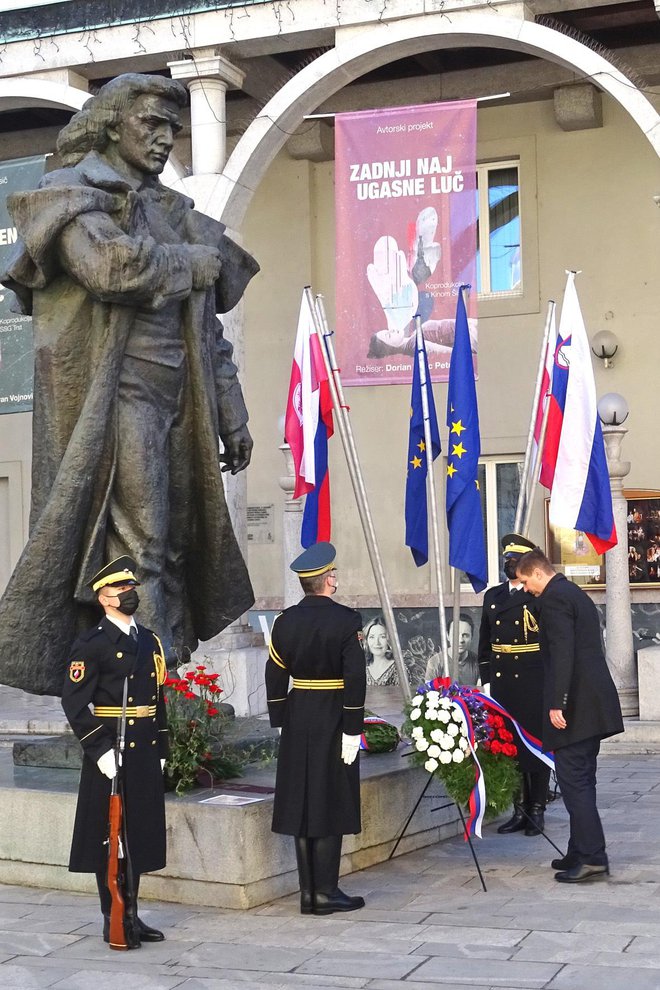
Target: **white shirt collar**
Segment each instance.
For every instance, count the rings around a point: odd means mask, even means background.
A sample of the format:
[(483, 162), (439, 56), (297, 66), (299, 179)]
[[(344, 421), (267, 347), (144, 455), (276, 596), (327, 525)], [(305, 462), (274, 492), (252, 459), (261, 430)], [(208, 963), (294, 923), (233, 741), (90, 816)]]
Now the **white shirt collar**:
[(107, 615), (108, 620), (114, 624), (126, 635), (130, 635), (130, 629), (135, 627), (137, 631), (137, 625), (135, 621), (131, 618), (128, 622), (124, 622), (112, 616)]

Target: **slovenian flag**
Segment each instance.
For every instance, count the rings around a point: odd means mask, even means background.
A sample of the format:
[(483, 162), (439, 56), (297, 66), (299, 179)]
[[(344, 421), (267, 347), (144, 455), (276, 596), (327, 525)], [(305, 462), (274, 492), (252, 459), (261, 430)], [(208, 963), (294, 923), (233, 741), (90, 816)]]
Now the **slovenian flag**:
[(300, 544), (305, 548), (319, 541), (329, 541), (331, 532), (330, 494), (328, 468), (328, 438), (333, 434), (332, 399), (320, 343), (316, 333), (308, 295), (303, 291), (285, 418), (285, 442), (289, 444), (293, 455), (295, 479), (294, 499), (306, 494)]
[(596, 391), (589, 343), (575, 287), (575, 273), (569, 271), (562, 308), (554, 373), (558, 378), (558, 387), (553, 386), (552, 401), (556, 403), (562, 419), (551, 491), (549, 517), (553, 525), (584, 532), (598, 553), (603, 554), (617, 543), (610, 483), (601, 426), (597, 410)]
[[(539, 464), (539, 445), (545, 411), (548, 407), (545, 437), (539, 472), (535, 471), (541, 484), (551, 490), (563, 413), (563, 398), (559, 402), (558, 393), (562, 385), (562, 379), (568, 367), (562, 369), (560, 362), (562, 358), (561, 343), (558, 337), (556, 323), (556, 311), (553, 305), (539, 399), (534, 429), (534, 466)], [(563, 387), (565, 395), (565, 381)]]

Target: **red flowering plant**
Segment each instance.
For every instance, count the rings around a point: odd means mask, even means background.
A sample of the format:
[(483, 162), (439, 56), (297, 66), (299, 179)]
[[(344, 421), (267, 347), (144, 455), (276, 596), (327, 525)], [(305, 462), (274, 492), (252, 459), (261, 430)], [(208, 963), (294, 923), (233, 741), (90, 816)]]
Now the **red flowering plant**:
[(486, 800), (485, 815), (487, 819), (497, 817), (509, 807), (519, 787), (519, 773), (515, 759), (517, 748), (503, 718), (499, 715), (488, 711), (475, 689), (439, 678), (421, 686), (406, 709), (406, 720), (401, 731), (414, 743), (413, 760), (441, 779), (449, 796), (459, 805), (466, 806), (475, 785), (475, 754), (483, 773)]
[(227, 717), (219, 706), (222, 690), (217, 683), (220, 675), (208, 671), (206, 666), (201, 664), (181, 677), (168, 675), (164, 683), (164, 700), (167, 707), (170, 742), (170, 751), (165, 770), (167, 783), (180, 796), (207, 777), (209, 787), (217, 779), (227, 779), (240, 776), (243, 763), (237, 755), (228, 750), (223, 740), (227, 722)]

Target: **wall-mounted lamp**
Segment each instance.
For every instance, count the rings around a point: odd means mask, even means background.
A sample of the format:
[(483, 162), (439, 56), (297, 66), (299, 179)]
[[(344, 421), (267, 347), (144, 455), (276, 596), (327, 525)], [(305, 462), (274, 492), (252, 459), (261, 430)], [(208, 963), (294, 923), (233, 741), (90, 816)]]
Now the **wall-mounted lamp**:
[(611, 426), (619, 426), (627, 419), (629, 412), (629, 408), (627, 402), (624, 397), (617, 393), (607, 393), (601, 397), (597, 404), (597, 409), (600, 420), (604, 425)]
[(604, 362), (604, 367), (608, 368), (612, 367), (612, 360), (618, 349), (618, 339), (612, 331), (606, 330), (601, 330), (594, 335), (591, 341), (591, 347), (593, 354)]

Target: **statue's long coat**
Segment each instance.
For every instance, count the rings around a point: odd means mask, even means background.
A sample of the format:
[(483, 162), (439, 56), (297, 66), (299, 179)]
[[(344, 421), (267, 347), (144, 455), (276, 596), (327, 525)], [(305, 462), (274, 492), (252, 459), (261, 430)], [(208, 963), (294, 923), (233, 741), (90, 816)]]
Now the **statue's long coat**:
[[(192, 209), (192, 201), (150, 179), (148, 190), (137, 193), (94, 151), (76, 166), (49, 173), (38, 190), (14, 194), (9, 204), (20, 238), (2, 282), (18, 295), (23, 311), (33, 315), (35, 354), (32, 502), (29, 539), (0, 604), (0, 682), (41, 694), (60, 695), (68, 649), (78, 631), (96, 620), (87, 583), (105, 561), (105, 526), (113, 473), (117, 385), (125, 345), (138, 309), (157, 311), (169, 300), (182, 300), (183, 336), (188, 374), (183, 408), (191, 439), (186, 459), (177, 468), (189, 483), (185, 604), (192, 646), (217, 634), (248, 609), (254, 601), (248, 575), (231, 527), (218, 462), (218, 435), (226, 435), (247, 420), (228, 341), (224, 340), (216, 312), (229, 312), (259, 266), (223, 234), (224, 226)], [(184, 246), (157, 244), (149, 234), (144, 208), (145, 196), (158, 203), (184, 242), (218, 246), (224, 262), (215, 290), (193, 291), (190, 262)]]

